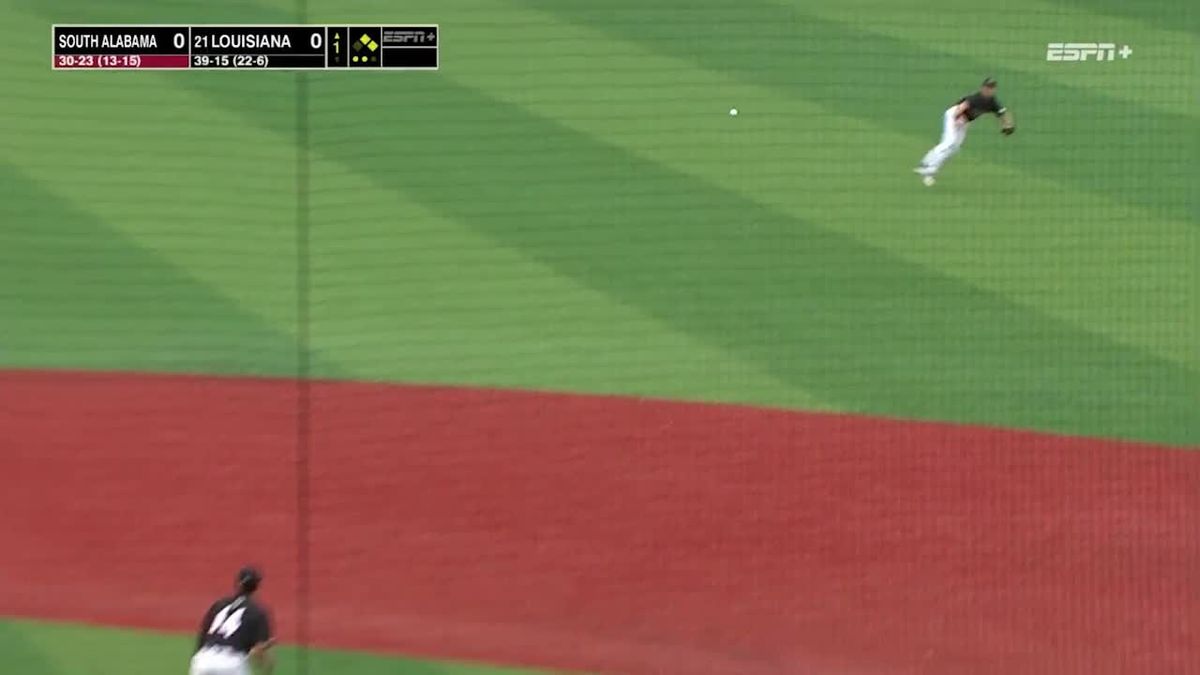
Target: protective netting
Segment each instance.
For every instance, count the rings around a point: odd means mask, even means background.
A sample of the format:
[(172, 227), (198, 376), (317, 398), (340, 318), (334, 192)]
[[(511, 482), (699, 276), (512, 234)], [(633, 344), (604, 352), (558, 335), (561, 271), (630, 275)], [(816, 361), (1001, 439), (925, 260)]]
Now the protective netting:
[[(5, 6), (0, 150), (0, 581), (0, 615), (188, 631), (244, 561), (267, 570), (263, 593), (285, 642), (283, 672), (364, 674), (417, 666), (330, 651), (337, 648), (606, 672), (1168, 673), (1194, 670), (1200, 474), (1199, 358), (1195, 8), (1187, 1), (1009, 0), (986, 7), (942, 0), (473, 1), (244, 3), (230, 1), (102, 4), (56, 0)], [(46, 41), (48, 23), (288, 22), (438, 22), (443, 54), (439, 73), (51, 72)], [(189, 640), (90, 632), (0, 621), (0, 650), (22, 675), (181, 669)], [(1018, 131), (1004, 138), (993, 115), (979, 117), (928, 188), (912, 170), (942, 134), (944, 111), (992, 76)]]

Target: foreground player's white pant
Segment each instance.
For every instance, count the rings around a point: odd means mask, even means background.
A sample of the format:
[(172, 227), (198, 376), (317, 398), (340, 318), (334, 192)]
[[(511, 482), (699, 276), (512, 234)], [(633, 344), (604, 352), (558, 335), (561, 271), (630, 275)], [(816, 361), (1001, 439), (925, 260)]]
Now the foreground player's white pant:
[(212, 648), (206, 648), (196, 652), (191, 661), (189, 675), (253, 675), (246, 655), (228, 649)]
[(937, 173), (945, 162), (959, 150), (965, 139), (969, 124), (958, 119), (955, 112), (955, 105), (945, 111), (943, 118), (943, 132), (939, 143), (926, 153), (921, 162), (922, 166), (919, 171), (922, 175), (931, 176)]

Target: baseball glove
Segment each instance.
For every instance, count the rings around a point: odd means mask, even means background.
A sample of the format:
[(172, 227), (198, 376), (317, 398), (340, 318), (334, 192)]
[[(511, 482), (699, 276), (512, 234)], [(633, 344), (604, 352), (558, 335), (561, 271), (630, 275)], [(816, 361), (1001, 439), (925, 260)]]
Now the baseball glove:
[(1015, 126), (1006, 126), (1001, 128), (1001, 133), (1007, 136), (1015, 133)]

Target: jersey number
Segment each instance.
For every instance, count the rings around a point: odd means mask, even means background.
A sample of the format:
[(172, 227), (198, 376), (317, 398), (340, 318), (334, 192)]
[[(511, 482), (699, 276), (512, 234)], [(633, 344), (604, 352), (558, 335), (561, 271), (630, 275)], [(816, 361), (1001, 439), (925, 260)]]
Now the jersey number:
[(245, 608), (238, 608), (235, 612), (229, 613), (231, 607), (227, 606), (220, 611), (215, 617), (208, 632), (210, 634), (219, 633), (227, 639), (232, 635), (237, 632), (241, 625)]

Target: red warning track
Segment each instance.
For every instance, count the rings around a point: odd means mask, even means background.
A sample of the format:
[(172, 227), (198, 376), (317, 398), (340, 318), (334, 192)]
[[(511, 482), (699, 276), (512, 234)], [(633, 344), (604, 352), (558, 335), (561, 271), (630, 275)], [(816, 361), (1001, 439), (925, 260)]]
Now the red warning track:
[[(957, 426), (630, 399), (345, 383), (313, 384), (309, 473), (310, 635), (316, 644), (627, 673), (1184, 673), (1200, 665), (1200, 453), (1131, 444)], [(0, 533), (0, 613), (186, 630), (240, 562), (256, 560), (269, 570), (265, 594), (286, 634), (297, 629), (297, 384), (287, 381), (163, 376), (0, 372)]]

